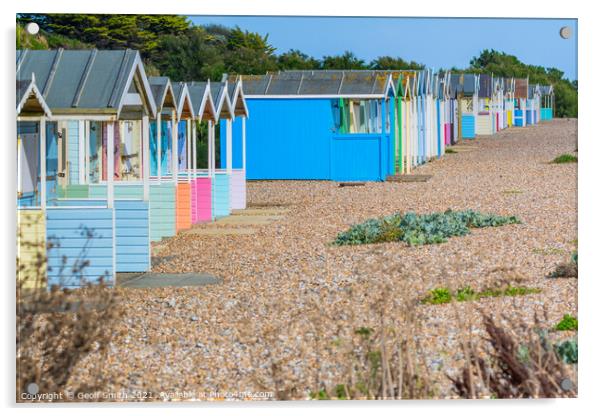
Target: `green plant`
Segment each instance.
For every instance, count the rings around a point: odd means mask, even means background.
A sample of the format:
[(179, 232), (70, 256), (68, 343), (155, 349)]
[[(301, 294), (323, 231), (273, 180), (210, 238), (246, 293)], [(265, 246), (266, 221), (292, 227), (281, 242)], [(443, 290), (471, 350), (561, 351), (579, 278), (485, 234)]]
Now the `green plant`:
[(577, 318), (574, 317), (569, 314), (565, 314), (558, 324), (554, 328), (559, 331), (578, 330), (578, 322)]
[(330, 400), (330, 398), (328, 394), (325, 390), (326, 389), (321, 389), (317, 392), (310, 392), (309, 395), (312, 400)]
[(578, 345), (577, 340), (566, 340), (560, 343), (554, 345), (557, 354), (562, 361), (568, 364), (578, 364)]
[(469, 286), (466, 287), (461, 289), (457, 291), (456, 295), (456, 299), (459, 301), (463, 301), (472, 300), (474, 299), (476, 294), (475, 293), (473, 289)]
[(454, 154), (459, 153), (455, 150), (450, 148), (446, 148), (445, 151), (446, 154)]
[(442, 304), (451, 302), (452, 298), (450, 291), (446, 288), (436, 288), (431, 291), (429, 296), (424, 301), (425, 303), (436, 304)]
[(517, 224), (521, 221), (514, 216), (500, 216), (492, 214), (485, 214), (471, 210), (461, 211), (453, 211), (448, 209), (444, 212), (420, 215), (410, 212), (403, 215), (399, 213), (375, 219), (370, 219), (362, 223), (352, 226), (349, 230), (339, 233), (332, 244), (337, 245), (350, 245), (367, 244), (396, 241), (402, 241), (410, 245), (437, 244), (446, 242), (449, 237), (467, 235), (471, 228), (495, 227), (507, 224)]
[(541, 292), (541, 289), (521, 286), (508, 286), (502, 289), (492, 288), (485, 289), (476, 293), (469, 285), (454, 292), (453, 294), (448, 288), (437, 288), (430, 291), (428, 296), (423, 299), (420, 303), (427, 304), (442, 304), (449, 303), (453, 300), (460, 302), (478, 300), (482, 298), (506, 296), (522, 296)]
[(558, 156), (551, 162), (555, 164), (573, 163), (577, 163), (578, 159), (578, 157), (574, 155), (568, 154), (563, 154)]

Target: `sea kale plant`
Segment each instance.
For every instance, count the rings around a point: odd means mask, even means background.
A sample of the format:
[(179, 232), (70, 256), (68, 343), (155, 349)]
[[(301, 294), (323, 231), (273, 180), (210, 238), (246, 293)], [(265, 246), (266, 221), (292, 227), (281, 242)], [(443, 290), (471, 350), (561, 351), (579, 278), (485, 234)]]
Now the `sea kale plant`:
[(494, 227), (503, 225), (521, 223), (516, 216), (500, 216), (493, 214), (485, 214), (471, 210), (455, 211), (449, 209), (442, 213), (434, 213), (421, 215), (411, 212), (403, 214), (399, 213), (375, 219), (370, 219), (362, 223), (354, 225), (348, 230), (338, 234), (333, 244), (337, 246), (366, 244), (397, 241), (402, 241), (410, 245), (436, 244), (446, 242), (449, 237), (467, 235), (471, 228)]

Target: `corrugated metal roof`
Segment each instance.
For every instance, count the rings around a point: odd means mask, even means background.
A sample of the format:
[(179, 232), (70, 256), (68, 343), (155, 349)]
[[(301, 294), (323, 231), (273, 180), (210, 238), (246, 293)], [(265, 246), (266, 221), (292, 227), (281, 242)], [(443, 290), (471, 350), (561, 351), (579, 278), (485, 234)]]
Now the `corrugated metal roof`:
[(492, 78), (490, 75), (486, 74), (480, 74), (479, 79), (479, 84), (478, 97), (481, 98), (490, 98), (492, 95)]
[(67, 110), (81, 109), (87, 112), (99, 111), (105, 113), (109, 110), (119, 111), (136, 66), (142, 75), (144, 87), (148, 89), (141, 92), (149, 110), (154, 116), (155, 104), (151, 92), (145, 77), (144, 69), (137, 51), (131, 50), (21, 50), (17, 51), (17, 79), (29, 78), (33, 72), (42, 94), (49, 106), (56, 112)]
[(464, 95), (467, 96), (471, 95), (470, 96), (474, 95), (477, 91), (476, 90), (476, 82), (477, 76), (474, 74), (466, 73), (464, 74), (463, 75), (463, 81), (462, 90)]
[[(389, 74), (384, 71), (362, 71), (328, 70), (302, 71), (286, 71), (259, 76), (253, 75), (244, 75), (240, 76), (246, 96), (325, 96), (330, 97), (356, 95), (354, 96), (384, 96), (393, 87), (389, 80)], [(236, 79), (236, 75), (231, 75), (226, 78), (231, 82)]]

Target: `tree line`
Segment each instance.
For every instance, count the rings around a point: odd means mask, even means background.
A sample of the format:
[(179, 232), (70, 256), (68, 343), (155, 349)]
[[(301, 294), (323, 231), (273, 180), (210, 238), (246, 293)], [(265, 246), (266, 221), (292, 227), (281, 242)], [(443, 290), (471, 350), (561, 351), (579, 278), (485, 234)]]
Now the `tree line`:
[[(367, 63), (348, 50), (338, 55), (326, 55), (319, 59), (294, 49), (278, 54), (269, 41), (269, 36), (235, 27), (229, 28), (219, 25), (195, 25), (184, 16), (170, 15), (61, 14), (18, 14), (17, 19), (17, 48), (48, 49), (63, 47), (68, 49), (95, 48), (113, 49), (130, 48), (139, 50), (144, 61), (149, 75), (165, 75), (176, 81), (189, 80), (220, 80), (223, 73), (263, 74), (269, 71), (300, 69), (423, 69), (426, 65), (413, 61), (408, 61), (400, 57), (381, 56)], [(485, 50), (471, 60), (467, 69), (452, 68), (452, 70), (480, 73), (491, 73), (496, 76), (513, 77), (529, 77), (531, 83), (549, 84), (554, 85), (556, 97), (556, 117), (577, 117), (577, 82), (566, 79), (562, 70), (554, 68), (546, 68), (523, 63), (517, 57), (493, 50)], [(41, 35), (29, 36), (21, 27), (28, 22), (37, 22), (41, 29)]]

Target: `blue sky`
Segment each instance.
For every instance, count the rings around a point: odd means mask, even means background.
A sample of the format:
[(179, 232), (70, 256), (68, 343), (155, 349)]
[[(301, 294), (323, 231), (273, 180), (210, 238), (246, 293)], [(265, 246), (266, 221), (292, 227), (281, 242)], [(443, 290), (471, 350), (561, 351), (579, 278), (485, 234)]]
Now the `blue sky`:
[[(237, 25), (244, 29), (269, 35), (269, 42), (281, 53), (291, 49), (297, 49), (317, 58), (327, 55), (339, 54), (349, 49), (362, 59), (369, 61), (378, 56), (384, 55), (399, 56), (405, 59), (420, 62), (436, 69), (455, 66), (462, 68), (468, 66), (470, 59), (484, 49), (493, 49), (517, 56), (522, 62), (547, 67), (555, 67), (565, 72), (565, 76), (572, 80), (577, 77), (577, 19), (492, 19), (384, 18), (364, 17), (360, 18), (316, 17), (198, 16), (188, 16), (196, 24), (216, 23), (229, 27)], [(567, 40), (560, 38), (559, 31), (562, 26), (570, 26), (573, 35)]]

